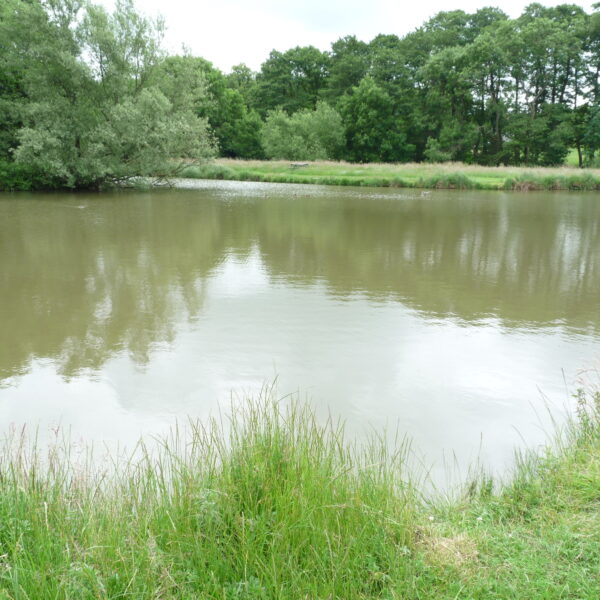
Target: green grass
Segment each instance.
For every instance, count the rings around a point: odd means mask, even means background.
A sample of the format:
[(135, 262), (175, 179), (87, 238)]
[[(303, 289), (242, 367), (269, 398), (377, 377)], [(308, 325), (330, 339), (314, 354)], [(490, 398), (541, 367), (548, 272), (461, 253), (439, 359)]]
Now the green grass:
[(212, 163), (200, 166), (190, 166), (183, 170), (182, 177), (284, 183), (303, 183), (307, 184), (446, 189), (471, 189), (528, 191), (533, 190), (600, 190), (600, 170), (565, 167), (549, 168), (485, 167), (455, 163), (433, 164), (420, 163), (408, 164), (359, 164), (327, 162), (311, 162), (305, 167), (294, 168), (289, 161), (257, 161), (220, 159)]
[(580, 394), (580, 413), (553, 451), (522, 459), (512, 482), (497, 492), (485, 477), (473, 483), (458, 500), (423, 499), (405, 471), (406, 449), (391, 454), (380, 440), (361, 450), (348, 445), (339, 426), (318, 424), (309, 409), (298, 406), (283, 410), (273, 402), (251, 403), (235, 412), (229, 427), (194, 428), (190, 443), (182, 447), (176, 434), (156, 452), (113, 469), (111, 476), (76, 466), (67, 454), (56, 451), (44, 462), (19, 447), (4, 454), (0, 479), (0, 598), (27, 599), (321, 599), (452, 599), (456, 598), (593, 599), (600, 597), (600, 393)]
[(571, 148), (565, 160), (565, 165), (571, 167), (578, 167), (579, 165), (579, 156), (576, 148)]

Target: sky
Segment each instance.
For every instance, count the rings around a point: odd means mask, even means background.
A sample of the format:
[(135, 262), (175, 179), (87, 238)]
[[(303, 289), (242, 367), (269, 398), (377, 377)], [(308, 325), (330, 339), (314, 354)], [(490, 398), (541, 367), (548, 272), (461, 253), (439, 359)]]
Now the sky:
[[(333, 41), (346, 35), (354, 35), (367, 42), (380, 33), (403, 35), (417, 28), (429, 18), (443, 10), (461, 9), (471, 13), (484, 6), (499, 6), (511, 17), (517, 17), (531, 1), (517, 0), (458, 0), (451, 2), (444, 0), (419, 0), (411, 2), (396, 0), (221, 0), (214, 1), (190, 0), (135, 0), (136, 9), (147, 16), (162, 15), (166, 23), (165, 48), (171, 53), (181, 53), (184, 47), (194, 55), (204, 57), (226, 73), (232, 66), (242, 62), (257, 71), (273, 49), (283, 51), (296, 46), (312, 45), (327, 51)], [(594, 0), (578, 2), (571, 0), (590, 12)], [(111, 8), (115, 0), (92, 0)], [(541, 0), (541, 4), (549, 6), (565, 3)]]

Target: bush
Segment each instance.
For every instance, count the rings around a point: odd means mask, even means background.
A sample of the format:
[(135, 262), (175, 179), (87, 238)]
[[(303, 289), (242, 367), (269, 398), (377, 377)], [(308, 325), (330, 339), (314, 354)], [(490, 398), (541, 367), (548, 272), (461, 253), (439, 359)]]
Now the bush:
[(344, 130), (340, 115), (332, 108), (324, 102), (320, 102), (314, 111), (306, 110), (300, 111), (290, 116), (280, 109), (270, 112), (263, 127), (262, 134), (262, 144), (267, 157), (273, 159), (303, 160), (333, 159), (338, 158), (344, 142)]
[(429, 137), (427, 141), (426, 148), (424, 152), (425, 158), (427, 162), (436, 163), (441, 163), (450, 161), (452, 157), (450, 152), (443, 151), (441, 147), (440, 142), (436, 139)]
[[(38, 187), (42, 187), (42, 176), (34, 169), (30, 166), (25, 164), (0, 160), (0, 191), (29, 190), (34, 189)], [(46, 187), (56, 187), (50, 185), (46, 182)]]

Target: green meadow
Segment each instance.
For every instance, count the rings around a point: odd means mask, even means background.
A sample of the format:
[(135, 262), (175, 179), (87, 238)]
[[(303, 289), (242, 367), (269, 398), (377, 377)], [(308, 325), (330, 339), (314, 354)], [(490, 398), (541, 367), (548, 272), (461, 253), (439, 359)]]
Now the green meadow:
[(514, 167), (487, 167), (457, 163), (416, 163), (400, 164), (374, 163), (362, 164), (339, 162), (319, 161), (304, 163), (296, 163), (288, 161), (273, 161), (219, 159), (201, 166), (189, 166), (182, 171), (181, 176), (189, 178), (218, 179), (283, 183), (299, 183), (306, 184), (438, 189), (467, 189), (527, 191), (538, 190), (600, 190), (600, 170), (568, 167), (547, 168), (543, 167), (528, 168)]

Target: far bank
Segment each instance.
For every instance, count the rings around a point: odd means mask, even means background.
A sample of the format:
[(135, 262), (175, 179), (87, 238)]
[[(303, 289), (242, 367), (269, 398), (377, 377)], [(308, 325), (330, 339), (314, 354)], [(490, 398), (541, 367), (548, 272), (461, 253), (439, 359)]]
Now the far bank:
[(542, 167), (532, 168), (510, 167), (487, 167), (457, 163), (406, 163), (402, 164), (368, 163), (363, 164), (323, 161), (305, 162), (246, 160), (225, 159), (221, 158), (205, 165), (188, 167), (182, 172), (182, 177), (193, 178), (324, 185), (439, 189), (470, 189), (527, 191), (550, 190), (599, 191), (600, 187), (600, 169), (583, 169), (564, 167)]

